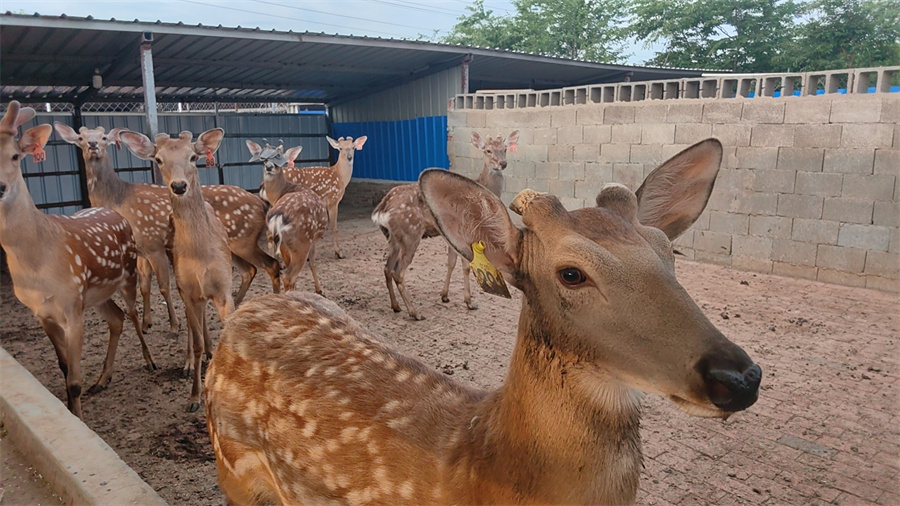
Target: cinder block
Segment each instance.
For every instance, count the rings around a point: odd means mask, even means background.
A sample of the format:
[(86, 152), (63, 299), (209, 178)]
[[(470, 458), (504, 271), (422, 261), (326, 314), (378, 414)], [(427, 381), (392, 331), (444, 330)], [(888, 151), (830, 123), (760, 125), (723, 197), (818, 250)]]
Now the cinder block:
[(455, 128), (467, 126), (466, 116), (468, 114), (462, 110), (458, 110), (452, 109), (447, 112), (448, 131), (453, 132)]
[(548, 156), (547, 160), (558, 162), (570, 162), (574, 160), (574, 152), (573, 145), (563, 144), (554, 145), (548, 146)]
[(900, 149), (875, 149), (874, 170), (874, 174), (883, 174), (887, 175), (900, 176)]
[(703, 104), (702, 121), (708, 124), (733, 124), (741, 122), (743, 101), (726, 101), (711, 101)]
[(800, 97), (797, 99), (791, 99), (786, 101), (785, 108), (784, 122), (795, 124), (821, 124), (830, 123), (831, 106), (833, 101), (819, 97)]
[(757, 272), (766, 274), (770, 274), (772, 272), (773, 262), (765, 257), (761, 257), (740, 255), (733, 255), (731, 262), (731, 267), (739, 270), (751, 272)]
[(600, 162), (615, 163), (626, 162), (630, 161), (630, 156), (631, 146), (627, 144), (602, 144), (600, 147)]
[(783, 170), (790, 170), (808, 172), (817, 172), (822, 171), (824, 156), (824, 149), (820, 148), (807, 148), (783, 147), (779, 149), (776, 168)]
[(816, 260), (816, 266), (822, 268), (832, 269), (846, 272), (857, 273), (863, 272), (866, 254), (866, 250), (857, 248), (840, 246), (828, 245), (818, 245)]
[(782, 239), (773, 239), (773, 252), (771, 257), (774, 261), (803, 266), (816, 266), (817, 245), (808, 243)]
[(900, 254), (877, 251), (869, 251), (866, 256), (865, 267), (864, 273), (889, 278), (896, 279), (900, 278)]
[(882, 100), (878, 95), (861, 99), (847, 98), (848, 97), (835, 98), (832, 103), (830, 121), (832, 123), (874, 123), (880, 121), (881, 116)]
[(550, 112), (550, 127), (568, 127), (576, 124), (576, 108), (553, 108)]
[(884, 278), (876, 276), (866, 276), (866, 288), (896, 293), (900, 291), (900, 279), (896, 279)]
[(686, 144), (690, 145), (710, 137), (712, 132), (712, 126), (708, 124), (694, 123), (680, 123), (676, 125), (675, 132), (675, 143), (680, 144)]
[(837, 197), (841, 196), (843, 176), (842, 174), (838, 174), (818, 172), (797, 172), (796, 181), (796, 194), (807, 195), (830, 196)]
[(712, 125), (712, 136), (719, 139), (725, 146), (733, 147), (742, 146), (742, 147), (749, 146), (751, 134), (751, 125), (743, 124), (737, 124), (717, 123)]
[(817, 278), (817, 267), (809, 266), (796, 265), (789, 263), (775, 261), (773, 264), (772, 274), (795, 278), (814, 280)]
[(837, 245), (868, 250), (881, 251), (888, 251), (890, 243), (890, 228), (884, 226), (852, 224), (846, 223), (840, 226), (840, 230)]
[(521, 161), (510, 161), (509, 165), (504, 171), (504, 176), (528, 178), (532, 178), (535, 177), (535, 168), (536, 164), (535, 162)]
[(658, 165), (664, 161), (663, 150), (663, 145), (647, 145), (637, 144), (631, 146), (630, 157), (630, 161), (634, 163), (650, 164), (654, 164)]
[[(690, 146), (687, 144), (663, 144), (662, 149), (662, 156), (664, 160), (667, 160)], [(727, 147), (725, 150), (727, 151)]]
[(521, 159), (523, 156), (525, 161), (544, 162), (548, 160), (548, 155), (549, 149), (548, 145), (539, 144), (535, 145), (525, 145), (517, 146), (520, 154), (518, 155)]
[[(779, 148), (775, 147), (736, 147), (737, 165), (739, 168), (750, 168), (771, 169), (776, 167)], [(676, 139), (678, 134), (676, 129)]]
[(598, 125), (604, 123), (604, 118), (605, 106), (599, 105), (583, 105), (576, 108), (576, 124), (583, 125)]
[(623, 163), (617, 163), (613, 165), (613, 181), (624, 185), (635, 192), (643, 181), (643, 168), (641, 164)]
[(817, 280), (821, 282), (845, 286), (864, 287), (866, 283), (866, 279), (864, 275), (825, 268), (819, 268), (818, 273)]
[(679, 124), (690, 123), (701, 123), (703, 114), (703, 103), (697, 102), (689, 103), (672, 103), (668, 105), (666, 121), (669, 123)]
[(794, 135), (794, 147), (799, 148), (817, 148), (840, 147), (843, 125), (837, 124), (809, 124), (797, 128)]
[(558, 143), (568, 145), (580, 144), (583, 143), (583, 127), (579, 125), (558, 126), (557, 133)]
[(644, 125), (666, 123), (668, 104), (650, 104), (646, 103), (640, 105), (635, 108), (635, 123), (644, 124)]
[(584, 142), (588, 144), (595, 144), (599, 145), (611, 142), (611, 131), (612, 125), (585, 125), (583, 133)]
[(677, 259), (695, 260), (695, 252), (692, 248), (688, 247), (677, 247), (673, 250), (677, 252)]
[(893, 227), (900, 227), (900, 202), (894, 201), (887, 202), (885, 201), (878, 201), (874, 203), (874, 212), (873, 221), (874, 225)]
[[(570, 181), (583, 180), (585, 172), (585, 167), (584, 163), (576, 161), (571, 163), (566, 162), (562, 163), (559, 163), (558, 178), (562, 180)], [(595, 147), (598, 151), (593, 160), (596, 160), (597, 156), (599, 153), (599, 148)], [(576, 154), (577, 152), (577, 145), (576, 147)]]
[(466, 126), (477, 129), (482, 129), (487, 127), (487, 114), (483, 111), (468, 111), (465, 118)]
[(575, 162), (596, 161), (600, 158), (600, 146), (595, 144), (577, 144), (573, 146), (573, 158)]
[(776, 215), (796, 218), (809, 218), (816, 219), (821, 218), (822, 214), (824, 198), (819, 196), (784, 194), (779, 194), (778, 198)]
[(725, 266), (730, 267), (733, 257), (729, 254), (720, 254), (707, 252), (694, 249), (694, 260), (701, 262)]
[(526, 182), (526, 188), (539, 192), (549, 193), (550, 189), (549, 184), (551, 180), (545, 179), (527, 179)]
[[(524, 145), (535, 144), (534, 139), (534, 132), (538, 128), (526, 127), (518, 124), (517, 126), (510, 128), (504, 132), (501, 132), (502, 138), (504, 138), (510, 133), (515, 130), (519, 131), (517, 145)], [(514, 156), (512, 153), (510, 157)]]
[(513, 111), (512, 122), (508, 127), (501, 132), (495, 132), (498, 134), (506, 135), (516, 128), (528, 127), (537, 128), (547, 128), (551, 127), (551, 110), (528, 109), (529, 110), (517, 110)]
[(900, 99), (896, 96), (882, 96), (882, 105), (880, 122), (891, 124), (900, 124)]
[(894, 125), (893, 132), (893, 138), (892, 147), (895, 148), (900, 148), (900, 123)]
[(670, 145), (674, 143), (676, 126), (672, 124), (659, 124), (644, 124), (642, 128), (641, 141), (642, 144), (651, 144)]
[(565, 180), (557, 179), (549, 181), (549, 192), (554, 195), (560, 198), (575, 198), (574, 191), (575, 182), (571, 180)]
[(845, 125), (842, 130), (841, 141), (841, 147), (850, 148), (858, 148), (862, 147), (877, 148), (886, 148), (892, 146), (893, 129), (893, 125), (878, 123), (862, 123), (851, 125)]
[(749, 234), (752, 236), (786, 239), (791, 238), (793, 220), (791, 218), (776, 216), (749, 216)]
[(854, 199), (879, 200), (887, 201), (891, 199), (894, 192), (895, 177), (887, 175), (868, 175), (846, 174), (843, 179), (842, 197)]
[(610, 105), (605, 107), (604, 118), (604, 124), (617, 124), (634, 123), (635, 111), (635, 106), (631, 105)]
[(840, 227), (840, 223), (833, 221), (828, 221), (816, 219), (812, 219), (794, 218), (793, 223), (791, 238), (796, 241), (806, 242), (816, 244), (838, 244), (838, 238)]
[(563, 197), (559, 199), (561, 203), (567, 211), (572, 211), (584, 208), (586, 204), (583, 199), (579, 199), (568, 197)]
[(770, 260), (773, 248), (773, 238), (759, 237), (737, 234), (733, 234), (732, 239), (732, 254), (737, 256), (739, 255), (755, 257), (761, 259)]
[[(759, 192), (778, 193), (790, 193), (794, 191), (795, 180), (797, 173), (793, 170), (759, 169), (752, 169), (755, 173), (755, 177), (752, 189)], [(840, 190), (840, 184), (838, 184), (838, 195)]]
[(709, 214), (709, 230), (713, 232), (724, 233), (735, 235), (746, 235), (749, 230), (749, 215), (731, 213), (718, 211), (711, 211)]
[(824, 202), (823, 213), (822, 218), (826, 220), (864, 224), (871, 224), (873, 221), (873, 209), (874, 203), (872, 200), (862, 199), (826, 198)]
[(891, 233), (891, 243), (889, 248), (889, 252), (894, 253), (900, 253), (900, 228), (893, 228), (892, 226)]
[(868, 174), (872, 174), (874, 165), (875, 150), (868, 148), (855, 149), (847, 148), (830, 148), (825, 150), (823, 168), (823, 172)]
[[(602, 187), (602, 183), (591, 181), (575, 181), (575, 185), (574, 192), (575, 198), (579, 198), (583, 199), (587, 202), (594, 202), (597, 195)], [(611, 181), (611, 177), (606, 181)]]
[(611, 126), (611, 143), (628, 144), (641, 144), (641, 125), (635, 124), (615, 124)]
[(712, 253), (718, 255), (730, 255), (732, 246), (731, 242), (732, 238), (732, 234), (719, 233), (703, 230), (697, 230), (694, 236), (694, 249), (699, 252)]
[(549, 162), (544, 161), (535, 163), (535, 179), (559, 179), (559, 162)]
[(751, 141), (751, 146), (772, 147), (779, 147), (784, 146), (788, 147), (793, 146), (793, 142), (795, 127), (794, 125), (773, 124), (761, 124), (752, 126)]
[(777, 100), (770, 100), (763, 98), (744, 100), (742, 111), (742, 121), (754, 123), (784, 123), (785, 101)]
[[(584, 162), (584, 180), (588, 182), (601, 183), (609, 182), (613, 181), (613, 166), (611, 163), (591, 162)], [(599, 191), (599, 186), (596, 187)]]
[(550, 145), (558, 143), (558, 128), (538, 128), (533, 131), (533, 144), (538, 145)]
[(515, 195), (527, 188), (526, 184), (527, 180), (522, 178), (512, 177), (505, 177), (504, 182), (503, 191), (512, 193)]

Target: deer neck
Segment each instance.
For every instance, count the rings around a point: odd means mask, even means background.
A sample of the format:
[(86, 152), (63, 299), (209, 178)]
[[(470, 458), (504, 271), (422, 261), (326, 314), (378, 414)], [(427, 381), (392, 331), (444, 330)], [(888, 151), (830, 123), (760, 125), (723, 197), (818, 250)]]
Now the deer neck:
[(353, 168), (353, 163), (349, 161), (343, 153), (340, 154), (336, 163), (332, 168), (332, 170), (336, 171), (341, 182), (342, 188), (346, 188), (352, 176)]
[(475, 445), (491, 458), (473, 465), (477, 474), (490, 481), (510, 484), (540, 503), (622, 504), (634, 502), (641, 468), (641, 453), (639, 427), (640, 394), (616, 383), (571, 354), (554, 349), (547, 338), (552, 331), (525, 300), (520, 318), (518, 337), (504, 385), (481, 406), (481, 421), (472, 421)]
[(172, 207), (172, 215), (175, 231), (175, 247), (183, 247), (190, 244), (195, 244), (199, 246), (204, 246), (204, 237), (209, 237), (206, 233), (212, 233), (213, 226), (206, 208), (206, 204), (202, 197), (200, 185), (196, 180), (189, 184), (187, 195), (183, 197), (170, 196)]
[(266, 197), (273, 205), (284, 195), (292, 191), (296, 185), (287, 180), (282, 170), (277, 173), (272, 175), (266, 175), (264, 178), (264, 188)]
[[(23, 177), (20, 175), (7, 189), (8, 195), (0, 203), (0, 243), (9, 256), (10, 265), (20, 265), (26, 268), (26, 272), (35, 272), (43, 262), (53, 262), (53, 255), (48, 254), (48, 245), (55, 243), (60, 231), (47, 216), (37, 209), (28, 191)], [(11, 268), (10, 273), (20, 270)]]
[(490, 168), (486, 163), (480, 173), (476, 178), (475, 181), (489, 189), (494, 194), (499, 197), (503, 187), (503, 174), (502, 170), (497, 170)]
[(97, 159), (91, 158), (86, 151), (84, 156), (89, 194), (91, 205), (95, 207), (106, 207), (117, 209), (124, 201), (131, 188), (132, 184), (123, 180), (116, 174), (108, 157)]

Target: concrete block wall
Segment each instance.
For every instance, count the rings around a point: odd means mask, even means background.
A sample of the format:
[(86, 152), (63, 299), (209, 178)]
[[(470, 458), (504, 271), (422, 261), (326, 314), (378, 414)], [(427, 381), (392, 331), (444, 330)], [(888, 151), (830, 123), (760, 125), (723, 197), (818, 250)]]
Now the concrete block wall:
[(602, 184), (614, 180), (636, 190), (647, 174), (675, 153), (704, 138), (715, 137), (722, 141), (726, 152), (715, 188), (703, 217), (675, 243), (688, 258), (754, 271), (899, 292), (900, 288), (900, 93), (769, 98), (651, 100), (631, 103), (589, 103), (519, 109), (451, 110), (448, 117), (450, 169), (473, 177), (482, 165), (480, 152), (470, 145), (471, 132), (503, 136), (515, 129), (520, 130), (518, 152), (509, 154), (502, 200), (508, 204), (519, 191), (528, 188), (555, 194), (569, 210), (591, 205)]

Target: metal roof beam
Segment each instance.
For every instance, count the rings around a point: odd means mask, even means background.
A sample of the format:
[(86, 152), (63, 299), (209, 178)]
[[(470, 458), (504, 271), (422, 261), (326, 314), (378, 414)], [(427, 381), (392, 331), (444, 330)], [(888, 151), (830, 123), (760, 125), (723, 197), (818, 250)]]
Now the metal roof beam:
[(388, 74), (398, 75), (404, 73), (404, 69), (394, 69), (378, 67), (344, 66), (315, 64), (242, 61), (232, 60), (211, 60), (196, 58), (183, 58), (157, 57), (153, 59), (160, 65), (208, 66), (218, 66), (242, 68), (255, 68), (279, 70), (294, 70), (308, 72), (334, 72), (383, 75)]

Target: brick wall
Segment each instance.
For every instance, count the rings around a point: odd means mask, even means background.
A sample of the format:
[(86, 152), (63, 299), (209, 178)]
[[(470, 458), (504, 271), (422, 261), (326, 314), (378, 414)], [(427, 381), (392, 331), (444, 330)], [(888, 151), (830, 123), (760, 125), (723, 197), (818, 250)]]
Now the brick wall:
[(676, 242), (677, 248), (689, 258), (748, 270), (900, 292), (900, 93), (866, 95), (834, 95), (784, 98), (684, 99), (630, 103), (586, 104), (522, 109), (450, 110), (448, 119), (450, 138), (448, 149), (452, 170), (471, 176), (482, 166), (481, 153), (469, 143), (471, 131), (502, 136), (517, 128), (520, 132), (518, 153), (510, 153), (502, 199), (507, 203), (524, 188), (556, 194), (569, 210), (591, 205), (602, 183), (616, 181), (636, 190), (648, 172), (689, 144), (714, 136), (724, 143), (725, 155), (716, 186), (707, 208), (697, 223)]

